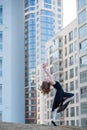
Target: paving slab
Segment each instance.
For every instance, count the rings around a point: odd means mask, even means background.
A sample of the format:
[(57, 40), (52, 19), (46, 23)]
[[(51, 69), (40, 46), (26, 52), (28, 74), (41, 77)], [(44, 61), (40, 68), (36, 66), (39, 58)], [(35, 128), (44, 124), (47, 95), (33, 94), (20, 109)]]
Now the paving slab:
[(75, 127), (73, 126), (74, 127), (68, 126), (59, 126), (55, 127), (50, 125), (44, 125), (30, 124), (22, 124), (12, 123), (0, 122), (0, 130), (87, 130), (79, 127)]

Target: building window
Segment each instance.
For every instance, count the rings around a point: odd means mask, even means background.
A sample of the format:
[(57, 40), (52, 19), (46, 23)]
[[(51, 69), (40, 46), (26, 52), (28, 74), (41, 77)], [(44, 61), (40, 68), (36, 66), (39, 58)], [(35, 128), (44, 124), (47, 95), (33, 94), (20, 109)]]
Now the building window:
[(69, 117), (69, 109), (67, 107), (66, 112), (66, 117)]
[(69, 45), (69, 53), (72, 53), (73, 51), (73, 43)]
[(75, 80), (75, 84), (77, 90), (78, 88), (78, 80)]
[(2, 77), (2, 58), (0, 56), (0, 77)]
[(66, 88), (66, 92), (68, 92), (68, 83), (65, 84)]
[(87, 86), (83, 86), (85, 87), (80, 88), (80, 94), (81, 98), (87, 98)]
[(87, 112), (87, 102), (83, 102), (82, 104), (81, 102), (81, 114), (86, 114)]
[(69, 67), (68, 66), (68, 62), (66, 58), (65, 60), (65, 68)]
[(0, 50), (2, 50), (2, 46), (3, 38), (3, 34), (1, 30), (0, 33)]
[(79, 24), (85, 21), (87, 16), (86, 15), (86, 10), (83, 10), (78, 16), (78, 22)]
[(71, 82), (70, 83), (70, 91), (74, 90), (74, 81), (73, 81)]
[(71, 126), (75, 126), (75, 120), (71, 120)]
[(56, 62), (53, 64), (53, 71), (54, 73), (58, 71), (59, 69), (59, 65), (58, 64), (60, 63)]
[(80, 67), (87, 67), (87, 55), (86, 55), (82, 57), (80, 59)]
[(68, 71), (66, 71), (65, 74), (65, 80), (68, 80)]
[(87, 118), (81, 118), (81, 127), (86, 128), (87, 128)]
[(82, 72), (80, 72), (80, 83), (87, 82), (87, 70), (86, 70)]
[(79, 96), (77, 92), (76, 94), (76, 103), (80, 102), (79, 101)]
[(70, 78), (73, 78), (74, 76), (74, 69), (70, 69)]
[(72, 55), (69, 59), (69, 64), (70, 66), (74, 64), (74, 57)]
[(53, 67), (50, 67), (50, 73), (53, 74)]
[(77, 36), (77, 28), (75, 28), (74, 31), (74, 38), (78, 37)]
[(71, 117), (75, 116), (75, 112), (74, 107), (71, 107), (71, 114), (70, 112)]
[(67, 44), (67, 36), (65, 35), (64, 39), (64, 43)]
[(0, 110), (0, 123), (2, 120), (2, 112)]
[(53, 52), (53, 46), (50, 46), (49, 51), (50, 54), (54, 53)]
[(79, 116), (79, 108), (80, 107), (76, 106), (76, 116)]
[(86, 3), (86, 0), (78, 0), (78, 9), (82, 8)]
[(75, 76), (78, 76), (78, 67), (75, 67)]
[(87, 24), (83, 25), (83, 26), (79, 28), (79, 38), (81, 38), (85, 36), (87, 36), (87, 30), (86, 32), (87, 28)]
[(87, 39), (83, 41), (79, 44), (80, 52), (82, 52), (87, 51)]
[(72, 30), (69, 34), (69, 41), (73, 40), (73, 32)]
[(2, 103), (2, 84), (0, 84), (0, 106)]
[(67, 48), (65, 48), (65, 56), (67, 56)]
[(0, 24), (4, 23), (3, 22), (3, 8), (4, 7), (0, 6)]

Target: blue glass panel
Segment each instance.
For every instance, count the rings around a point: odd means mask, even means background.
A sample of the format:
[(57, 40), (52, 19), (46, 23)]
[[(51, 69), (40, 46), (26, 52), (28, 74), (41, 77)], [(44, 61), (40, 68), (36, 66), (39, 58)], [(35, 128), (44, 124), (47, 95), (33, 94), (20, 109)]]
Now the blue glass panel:
[(78, 0), (78, 9), (82, 8), (86, 3), (86, 0)]
[(78, 23), (81, 23), (85, 21), (87, 17), (86, 12), (86, 10), (83, 10), (78, 16)]

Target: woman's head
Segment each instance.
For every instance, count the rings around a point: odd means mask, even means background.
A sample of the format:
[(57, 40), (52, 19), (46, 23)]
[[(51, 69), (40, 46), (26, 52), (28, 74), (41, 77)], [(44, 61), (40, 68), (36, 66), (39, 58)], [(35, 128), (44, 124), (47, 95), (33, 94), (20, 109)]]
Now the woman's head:
[(50, 91), (50, 84), (51, 86), (50, 82), (44, 81), (43, 81), (41, 86), (40, 89), (40, 90), (44, 95), (49, 93)]

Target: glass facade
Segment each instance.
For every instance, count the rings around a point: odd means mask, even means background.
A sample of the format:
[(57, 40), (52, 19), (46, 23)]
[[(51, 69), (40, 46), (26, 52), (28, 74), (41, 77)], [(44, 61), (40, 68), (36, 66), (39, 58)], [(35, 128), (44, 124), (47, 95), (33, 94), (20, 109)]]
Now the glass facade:
[(87, 67), (87, 55), (80, 57), (80, 67)]
[(78, 0), (78, 9), (82, 8), (86, 3), (86, 0)]
[(2, 84), (0, 84), (0, 106), (2, 103)]
[(79, 38), (81, 38), (87, 36), (87, 24), (83, 25), (83, 26), (79, 28)]
[(3, 22), (3, 6), (0, 6), (0, 24), (4, 23)]
[(0, 56), (0, 77), (2, 77), (2, 58)]
[(41, 63), (44, 63), (45, 59), (45, 53), (44, 48), (45, 50), (45, 44), (54, 34), (54, 18), (53, 17), (54, 15), (52, 11), (42, 10), (40, 12), (40, 35), (41, 33), (40, 38), (40, 42), (42, 43), (41, 46), (41, 51), (40, 49), (41, 53), (40, 53), (41, 55), (40, 60), (41, 58)]
[(83, 22), (87, 19), (87, 14), (86, 16), (87, 12), (86, 14), (86, 9), (82, 11), (78, 16), (78, 22), (79, 24)]
[(2, 46), (3, 38), (3, 34), (1, 30), (0, 33), (0, 50), (2, 50)]
[(79, 46), (80, 52), (82, 52), (87, 51), (87, 39), (85, 40), (81, 42), (80, 42)]

